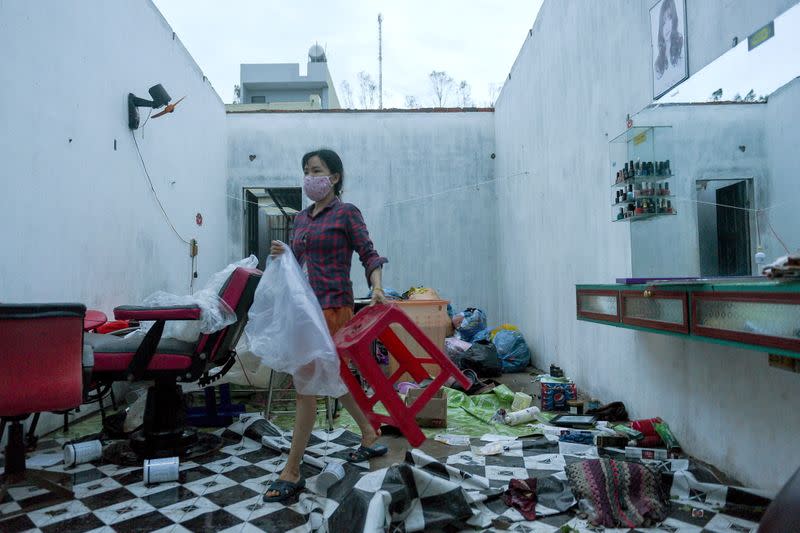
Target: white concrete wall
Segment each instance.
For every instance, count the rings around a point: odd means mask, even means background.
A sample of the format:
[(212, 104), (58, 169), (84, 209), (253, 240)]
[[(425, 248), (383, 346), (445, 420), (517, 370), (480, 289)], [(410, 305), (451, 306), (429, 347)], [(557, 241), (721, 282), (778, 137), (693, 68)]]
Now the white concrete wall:
[[(485, 309), (494, 323), (497, 316), (495, 199), (494, 184), (474, 185), (494, 179), (494, 163), (490, 156), (494, 151), (493, 113), (483, 112), (430, 113), (237, 113), (228, 115), (228, 162), (230, 175), (228, 207), (231, 219), (228, 253), (231, 260), (243, 254), (243, 205), (239, 200), (245, 187), (298, 187), (302, 185), (301, 157), (304, 153), (322, 147), (333, 148), (342, 158), (345, 170), (344, 201), (360, 206), (377, 250), (390, 260), (384, 271), (384, 285), (403, 291), (416, 284), (434, 287), (457, 307), (475, 306)], [(354, 255), (352, 278), (356, 297), (365, 296), (367, 289), (362, 267)]]
[[(189, 248), (174, 235), (160, 212), (141, 167), (127, 123), (127, 92), (149, 99), (147, 88), (161, 82), (174, 100), (187, 95), (173, 114), (149, 121), (136, 135), (155, 186), (166, 210), (182, 237), (199, 240), (199, 284), (227, 260), (225, 113), (221, 100), (151, 1), (24, 2), (0, 0), (0, 48), (3, 58), (0, 74), (0, 192), (0, 246), (4, 254), (0, 266), (0, 302), (40, 302), (77, 301), (110, 314), (116, 305), (135, 303), (157, 289), (185, 295), (189, 290), (190, 266)], [(197, 211), (205, 217), (202, 228), (194, 224)], [(149, 110), (143, 109), (142, 123)]]
[(771, 95), (766, 111), (764, 143), (768, 157), (768, 180), (763, 189), (761, 199), (763, 205), (771, 208), (760, 217), (762, 240), (768, 258), (779, 257), (787, 253), (771, 231), (763, 226), (767, 221), (792, 251), (800, 250), (800, 223), (798, 215), (798, 205), (800, 205), (800, 177), (798, 177), (798, 158), (797, 149), (800, 143), (800, 77), (795, 79)]
[[(534, 363), (543, 366), (556, 361), (589, 393), (606, 401), (623, 400), (634, 417), (660, 416), (667, 420), (687, 451), (722, 468), (748, 485), (777, 489), (800, 464), (796, 451), (800, 412), (784, 407), (800, 402), (800, 376), (767, 367), (766, 355), (576, 321), (574, 292), (576, 283), (608, 283), (631, 272), (631, 243), (628, 225), (609, 222), (609, 139), (624, 130), (626, 114), (634, 114), (651, 102), (650, 51), (648, 10), (652, 2), (547, 0), (525, 42), (498, 101), (495, 117), (497, 153), (495, 175), (502, 176), (525, 170), (531, 172), (522, 180), (498, 182), (498, 239), (501, 318), (518, 324), (533, 347)], [(687, 0), (689, 63), (693, 73), (729, 48), (733, 35), (742, 38), (795, 3), (787, 0), (710, 2)], [(782, 130), (775, 128), (776, 150), (791, 154), (797, 143), (795, 133), (778, 140)], [(792, 168), (787, 160), (779, 169), (787, 174)], [(797, 121), (795, 103), (787, 119)]]

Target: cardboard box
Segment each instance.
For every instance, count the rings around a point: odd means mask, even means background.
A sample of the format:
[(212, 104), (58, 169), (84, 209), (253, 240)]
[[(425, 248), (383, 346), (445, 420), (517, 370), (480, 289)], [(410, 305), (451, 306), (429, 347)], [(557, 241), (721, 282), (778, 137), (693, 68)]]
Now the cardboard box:
[[(448, 300), (407, 300), (405, 301), (393, 301), (392, 304), (396, 305), (409, 316), (409, 317), (441, 351), (445, 354), (445, 339), (449, 328), (452, 324), (447, 312)], [(415, 358), (422, 359), (429, 359), (429, 355), (409, 333), (397, 324), (392, 324), (391, 329)], [(422, 363), (424, 367), (432, 377), (438, 376), (440, 368), (437, 364)], [(394, 357), (390, 355), (388, 375), (392, 375), (398, 368), (398, 364)], [(398, 381), (415, 381), (410, 374), (406, 373), (400, 377)]]
[[(447, 396), (445, 391), (440, 389), (422, 409), (418, 413), (415, 418), (416, 422), (420, 427), (431, 428), (447, 428)], [(412, 405), (421, 395), (425, 389), (411, 389), (406, 396), (405, 401), (407, 406)]]
[(542, 411), (568, 411), (567, 401), (577, 399), (577, 389), (574, 382), (563, 383), (559, 382), (551, 381), (545, 379), (541, 381), (541, 407)]

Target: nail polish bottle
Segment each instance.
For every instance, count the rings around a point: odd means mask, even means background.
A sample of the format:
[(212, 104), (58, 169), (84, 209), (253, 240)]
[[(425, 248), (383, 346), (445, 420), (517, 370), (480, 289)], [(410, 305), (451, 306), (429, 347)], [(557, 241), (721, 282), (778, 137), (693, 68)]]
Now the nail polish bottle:
[(628, 200), (632, 200), (634, 199), (633, 184), (629, 184), (628, 187), (627, 198)]
[(617, 220), (622, 220), (624, 217), (624, 212), (623, 208), (620, 208), (617, 216)]
[(664, 190), (663, 194), (666, 196), (670, 196), (671, 194), (669, 187), (669, 183), (667, 182), (665, 182), (664, 186)]
[(673, 209), (670, 200), (667, 200), (667, 205), (666, 212), (669, 213), (673, 213)]

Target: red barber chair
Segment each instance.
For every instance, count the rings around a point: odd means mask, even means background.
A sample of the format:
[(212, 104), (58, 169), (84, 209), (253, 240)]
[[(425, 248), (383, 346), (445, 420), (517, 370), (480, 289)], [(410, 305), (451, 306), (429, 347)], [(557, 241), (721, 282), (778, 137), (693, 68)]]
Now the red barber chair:
[[(5, 467), (0, 479), (0, 502), (4, 499), (8, 488), (17, 485), (29, 486), (34, 485), (49, 491), (64, 499), (71, 499), (74, 493), (57, 483), (58, 475), (46, 472), (26, 469), (26, 449), (23, 422), (31, 413), (36, 414), (28, 434), (31, 438), (40, 412), (68, 410), (80, 406), (83, 394), (82, 358), (83, 354), (83, 327), (86, 308), (79, 304), (0, 304), (0, 415), (3, 427), (9, 425), (8, 442), (5, 452)], [(46, 503), (52, 505), (52, 500)]]
[[(84, 342), (92, 347), (94, 360), (92, 382), (108, 385), (116, 381), (154, 381), (148, 392), (142, 428), (133, 433), (129, 441), (131, 454), (119, 449), (103, 455), (109, 460), (116, 462), (131, 462), (145, 458), (179, 456), (185, 459), (207, 453), (219, 447), (222, 439), (209, 433), (200, 432), (186, 425), (186, 409), (180, 383), (198, 383), (204, 387), (219, 378), (235, 363), (235, 347), (243, 331), (261, 274), (257, 269), (235, 268), (218, 295), (237, 314), (236, 322), (212, 334), (201, 334), (194, 343), (167, 338), (161, 339), (166, 320), (198, 320), (202, 311), (197, 305), (157, 307), (123, 306), (115, 308), (114, 313), (116, 320), (156, 321), (146, 335), (123, 338), (118, 336), (87, 333)], [(116, 452), (125, 460), (114, 456)]]

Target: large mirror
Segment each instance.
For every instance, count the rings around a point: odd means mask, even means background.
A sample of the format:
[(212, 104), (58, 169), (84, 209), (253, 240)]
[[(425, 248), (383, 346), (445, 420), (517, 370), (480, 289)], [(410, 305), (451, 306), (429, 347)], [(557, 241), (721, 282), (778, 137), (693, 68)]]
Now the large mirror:
[[(629, 221), (631, 235), (632, 275), (636, 278), (701, 278), (759, 276), (765, 264), (800, 247), (800, 174), (797, 163), (800, 146), (800, 10), (799, 3), (735, 46), (716, 60), (667, 92), (651, 105), (635, 115), (635, 127), (661, 133), (649, 140), (654, 160), (670, 160), (669, 193), (673, 216), (632, 217)], [(622, 156), (616, 156), (612, 147), (611, 156), (612, 164)], [(661, 204), (657, 195), (656, 211)]]

